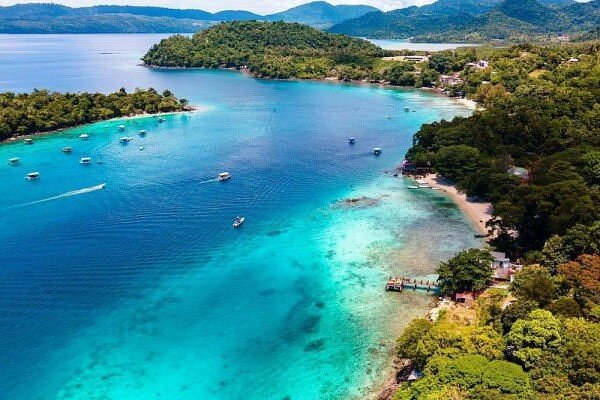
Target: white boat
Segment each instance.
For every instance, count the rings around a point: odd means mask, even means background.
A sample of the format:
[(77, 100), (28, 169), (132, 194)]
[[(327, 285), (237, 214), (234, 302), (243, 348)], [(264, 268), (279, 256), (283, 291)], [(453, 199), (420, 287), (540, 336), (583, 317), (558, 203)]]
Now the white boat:
[(87, 140), (89, 137), (89, 135), (87, 134), (83, 134), (78, 137), (82, 140)]
[(390, 120), (391, 118), (391, 116), (386, 116), (386, 119)]
[(236, 228), (237, 228), (243, 224), (245, 220), (245, 217), (241, 217), (240, 216), (236, 217), (233, 223), (233, 227)]
[(120, 143), (125, 144), (126, 144), (133, 140), (133, 138), (129, 137), (123, 137), (119, 139)]
[(118, 127), (119, 131), (124, 131), (126, 127), (124, 126), (126, 125), (119, 125)]
[(12, 165), (16, 165), (20, 163), (20, 159), (18, 158), (12, 158), (8, 160), (8, 163)]
[(39, 172), (30, 172), (32, 173), (28, 173), (26, 177), (27, 180), (35, 180), (39, 178), (40, 174)]
[(89, 157), (84, 157), (80, 159), (80, 164), (84, 165), (88, 165), (92, 163), (92, 159)]
[(27, 138), (23, 140), (25, 144), (29, 144), (27, 145), (33, 144), (33, 140), (29, 138)]
[(349, 144), (355, 144), (355, 139), (354, 137), (350, 137), (348, 140)]
[(161, 123), (165, 121), (165, 118), (161, 117), (158, 119), (159, 124), (160, 123)]
[(145, 150), (145, 147), (144, 146), (140, 146), (139, 149), (141, 151)]
[(382, 149), (380, 148), (374, 148), (373, 150), (373, 154), (376, 155), (380, 155), (382, 153)]
[(147, 131), (145, 130), (140, 130), (138, 133), (139, 136), (145, 136), (147, 133)]
[(419, 184), (419, 186), (417, 187), (427, 189), (431, 189), (431, 186), (427, 184)]
[(412, 186), (407, 186), (408, 189), (419, 189), (419, 186), (415, 186), (411, 185)]
[(223, 172), (219, 174), (217, 178), (220, 182), (226, 181), (230, 179), (231, 179), (231, 174), (227, 172)]
[(62, 150), (63, 153), (72, 153), (73, 149), (70, 147), (63, 147)]

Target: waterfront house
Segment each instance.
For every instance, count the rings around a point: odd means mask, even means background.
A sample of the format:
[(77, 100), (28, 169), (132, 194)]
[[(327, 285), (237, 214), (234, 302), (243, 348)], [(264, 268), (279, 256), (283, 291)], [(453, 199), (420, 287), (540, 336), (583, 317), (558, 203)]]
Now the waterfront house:
[(492, 268), (495, 269), (500, 268), (507, 269), (505, 268), (510, 268), (510, 260), (506, 255), (505, 253), (499, 252), (491, 252), (492, 258), (493, 256)]

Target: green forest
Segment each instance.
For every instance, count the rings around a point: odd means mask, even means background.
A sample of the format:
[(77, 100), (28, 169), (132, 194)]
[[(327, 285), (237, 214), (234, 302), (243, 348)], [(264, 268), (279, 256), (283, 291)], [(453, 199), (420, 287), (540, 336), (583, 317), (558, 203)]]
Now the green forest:
[[(600, 229), (600, 106), (600, 69), (599, 42), (579, 45), (547, 47), (523, 45), (498, 50), (484, 49), (437, 53), (430, 61), (440, 73), (450, 73), (464, 69), (465, 59), (487, 57), (490, 68), (467, 68), (461, 73), (465, 83), (451, 90), (465, 93), (478, 101), (484, 108), (470, 117), (424, 125), (414, 136), (413, 145), (406, 158), (420, 166), (432, 166), (439, 173), (453, 180), (470, 196), (476, 196), (490, 200), (494, 206), (494, 217), (488, 228), (498, 235), (491, 244), (515, 257), (524, 257), (531, 261), (542, 261), (549, 251), (559, 252), (565, 260), (575, 259), (588, 244), (590, 235)], [(530, 177), (526, 182), (507, 172), (512, 166), (528, 169)], [(574, 57), (578, 62), (567, 62)]]
[(165, 39), (150, 49), (143, 59), (145, 65), (165, 67), (246, 68), (257, 76), (282, 79), (294, 78), (307, 79), (351, 75), (355, 77), (367, 77), (373, 70), (375, 59), (390, 54), (380, 48), (364, 40), (344, 36), (325, 33), (304, 25), (294, 23), (253, 21), (223, 23), (207, 30), (197, 33), (191, 38), (178, 35)]
[[(413, 320), (398, 340), (398, 357), (411, 360), (410, 366), (424, 373), (420, 380), (400, 386), (395, 395), (394, 400), (459, 400), (466, 399), (489, 400), (590, 400), (600, 398), (600, 255), (584, 255), (573, 261), (561, 264), (554, 273), (544, 266), (527, 266), (517, 274), (509, 289), (489, 289), (477, 299), (472, 307), (452, 306), (442, 310), (434, 322), (424, 319)], [(490, 257), (485, 251), (473, 249), (461, 253), (439, 267), (446, 279), (458, 278), (462, 283), (463, 273), (475, 271), (477, 276), (471, 283), (478, 285), (487, 273), (487, 281), (491, 280), (491, 270), (487, 262), (476, 269), (477, 262)]]
[(168, 90), (160, 93), (151, 88), (147, 90), (136, 90), (132, 93), (128, 93), (123, 88), (116, 92), (108, 95), (97, 93), (65, 93), (51, 92), (44, 90), (36, 90), (30, 93), (18, 94), (10, 92), (0, 93), (0, 141), (16, 136), (51, 131), (109, 119), (146, 113), (151, 114), (184, 110), (187, 106), (187, 101), (183, 99), (179, 100)]

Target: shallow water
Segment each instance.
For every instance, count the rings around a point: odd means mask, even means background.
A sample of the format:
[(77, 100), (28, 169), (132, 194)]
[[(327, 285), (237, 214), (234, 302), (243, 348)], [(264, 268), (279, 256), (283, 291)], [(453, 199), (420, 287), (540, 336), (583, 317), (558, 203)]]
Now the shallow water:
[[(439, 193), (406, 190), (407, 182), (388, 173), (401, 159), (421, 123), (470, 113), (455, 103), (428, 93), (326, 83), (261, 81), (228, 71), (154, 71), (133, 65), (152, 35), (93, 35), (52, 37), (38, 45), (27, 37), (16, 36), (0, 73), (2, 90), (26, 90), (31, 86), (63, 90), (114, 90), (121, 86), (166, 88), (200, 106), (198, 113), (170, 115), (163, 124), (152, 117), (126, 120), (126, 134), (135, 138), (128, 146), (118, 143), (120, 121), (105, 122), (37, 138), (32, 146), (15, 143), (0, 146), (0, 160), (21, 157), (19, 167), (0, 163), (0, 345), (0, 397), (14, 399), (236, 399), (331, 399), (359, 397), (380, 379), (397, 329), (424, 311), (430, 298), (424, 294), (386, 294), (382, 286), (389, 275), (430, 275), (437, 263), (463, 248), (478, 245), (471, 226), (449, 200)], [(26, 59), (45, 59), (45, 78), (29, 70), (18, 49), (27, 49)], [(230, 182), (216, 183), (213, 177), (225, 169), (234, 176)], [(74, 71), (87, 71), (86, 79), (54, 79)], [(235, 215), (246, 215), (246, 223), (236, 231), (230, 226)], [(40, 171), (39, 181), (25, 181), (25, 174)], [(79, 157), (92, 156), (93, 165), (79, 165)], [(339, 200), (364, 197), (352, 207)], [(103, 55), (111, 43), (119, 54)], [(372, 156), (373, 147), (383, 147), (381, 157)], [(7, 50), (5, 36), (0, 37), (0, 52)], [(63, 146), (73, 146), (73, 154), (62, 154)], [(357, 144), (349, 147), (347, 136), (356, 136)], [(83, 131), (91, 136), (86, 142), (77, 138)], [(136, 136), (140, 129), (149, 130), (146, 138)], [(13, 65), (13, 76), (6, 76), (7, 65)], [(51, 52), (64, 47), (65, 55)], [(90, 190), (105, 182), (105, 189)], [(417, 112), (404, 113), (405, 105)]]

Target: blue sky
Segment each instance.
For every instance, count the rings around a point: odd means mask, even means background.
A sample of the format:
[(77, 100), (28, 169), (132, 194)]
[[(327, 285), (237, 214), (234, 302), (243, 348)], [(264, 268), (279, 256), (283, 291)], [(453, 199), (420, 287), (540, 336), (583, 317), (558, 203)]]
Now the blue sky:
[[(75, 7), (99, 4), (136, 5), (146, 5), (176, 8), (190, 8), (201, 9), (209, 11), (218, 11), (226, 9), (238, 9), (247, 10), (259, 13), (270, 13), (284, 10), (311, 1), (309, 0), (51, 0), (0, 0), (0, 5), (5, 6), (20, 3), (36, 2), (39, 3), (47, 3), (52, 2)], [(388, 10), (406, 7), (412, 5), (421, 5), (433, 2), (435, 0), (327, 0), (332, 4), (366, 4), (374, 6), (386, 11)]]

